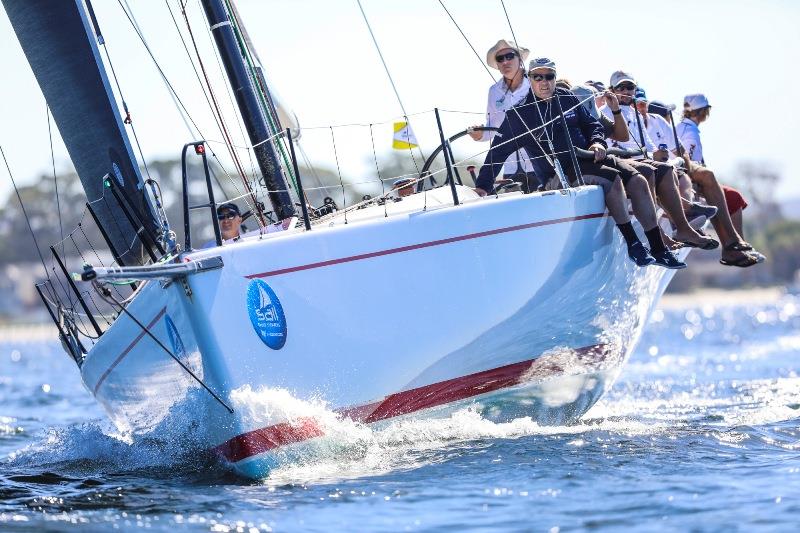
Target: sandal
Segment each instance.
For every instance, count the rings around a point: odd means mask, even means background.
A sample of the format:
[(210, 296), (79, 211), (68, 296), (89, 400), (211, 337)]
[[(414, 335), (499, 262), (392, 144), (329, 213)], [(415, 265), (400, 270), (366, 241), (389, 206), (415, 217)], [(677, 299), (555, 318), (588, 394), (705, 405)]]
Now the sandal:
[[(692, 248), (696, 248), (704, 250), (712, 250), (718, 248), (720, 244), (717, 240), (707, 237), (708, 240), (704, 241), (706, 243), (702, 244), (686, 241), (678, 241), (685, 247)], [(741, 250), (734, 250), (737, 251), (743, 251)]]
[(750, 243), (743, 241), (739, 241), (727, 246), (725, 249), (731, 251), (735, 251), (746, 252), (753, 251), (753, 247)]
[(719, 263), (725, 266), (733, 266), (742, 268), (746, 268), (754, 265), (759, 263), (759, 260), (755, 256), (745, 253), (739, 259), (733, 260), (720, 259)]

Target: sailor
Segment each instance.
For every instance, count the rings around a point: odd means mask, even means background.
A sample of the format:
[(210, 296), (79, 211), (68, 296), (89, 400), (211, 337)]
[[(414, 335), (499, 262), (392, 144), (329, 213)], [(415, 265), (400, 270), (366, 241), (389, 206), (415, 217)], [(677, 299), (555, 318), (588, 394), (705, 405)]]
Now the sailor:
[[(218, 206), (216, 211), (223, 243), (232, 243), (241, 240), (241, 232), (243, 219), (239, 208), (234, 202), (226, 202)], [(203, 249), (217, 246), (216, 241), (212, 240), (202, 246)]]
[(572, 93), (563, 89), (555, 89), (556, 69), (554, 62), (546, 58), (538, 58), (530, 62), (529, 76), (533, 90), (527, 97), (508, 111), (480, 170), (476, 183), (476, 192), (483, 196), (492, 190), (496, 172), (500, 166), (515, 149), (518, 141), (530, 155), (536, 175), (543, 181), (558, 182), (558, 174), (573, 183), (577, 181), (577, 173), (570, 156), (569, 140), (560, 121), (554, 98), (558, 98), (565, 115), (568, 133), (575, 147), (593, 152), (594, 159), (580, 159), (578, 163), (585, 182), (601, 186), (609, 212), (626, 241), (629, 256), (639, 267), (655, 263), (670, 268), (682, 268), (686, 265), (680, 262), (664, 246), (655, 218), (655, 211), (646, 181), (640, 176), (628, 176), (629, 192), (633, 199), (634, 211), (645, 229), (652, 250), (647, 250), (638, 238), (631, 224), (626, 204), (624, 181), (618, 170), (606, 164), (606, 144), (603, 126), (589, 114)]
[[(530, 83), (525, 72), (525, 63), (529, 53), (528, 49), (517, 45), (513, 40), (501, 39), (487, 51), (486, 61), (488, 66), (501, 72), (502, 78), (489, 88), (485, 127), (498, 127), (505, 117), (505, 112), (527, 96), (530, 91)], [(535, 177), (531, 163), (524, 150), (518, 149), (514, 154), (510, 155), (504, 166), (503, 178), (520, 182), (524, 191), (536, 190), (540, 182)], [(472, 130), (469, 134), (473, 140), (484, 142), (493, 140), (495, 131), (482, 131)]]
[[(672, 128), (672, 112), (677, 107), (673, 104), (667, 104), (655, 100), (648, 103), (645, 96), (644, 102), (637, 100), (637, 108), (642, 112), (646, 104), (647, 117), (648, 121), (646, 127), (651, 138), (659, 137), (656, 142), (666, 144), (669, 152), (668, 162), (674, 167), (677, 175), (679, 192), (687, 218), (693, 228), (698, 229), (702, 227), (706, 221), (716, 215), (717, 208), (696, 202), (691, 180), (688, 174), (682, 154), (685, 149), (681, 143), (681, 152), (677, 148), (675, 142), (675, 133)], [(669, 129), (666, 140), (663, 139), (663, 127), (664, 123)], [(656, 117), (660, 117), (664, 122), (655, 122)], [(658, 132), (651, 131), (651, 127), (654, 129), (658, 128)]]
[(242, 217), (238, 206), (234, 202), (229, 202), (218, 205), (217, 212), (217, 218), (219, 222), (223, 242), (237, 242), (241, 237), (241, 231)]
[[(711, 219), (713, 226), (723, 245), (720, 263), (727, 266), (748, 267), (764, 261), (765, 257), (744, 240), (733, 224), (725, 194), (713, 171), (705, 167), (704, 157), (700, 134), (699, 125), (708, 119), (712, 107), (704, 94), (688, 94), (684, 99), (683, 114), (682, 120), (677, 126), (677, 134), (681, 143), (688, 151), (684, 155), (689, 175), (709, 204), (718, 208), (717, 216)], [(746, 203), (737, 211), (741, 212)]]
[(677, 185), (678, 180), (674, 167), (665, 162), (669, 156), (669, 151), (662, 146), (656, 146), (644, 125), (644, 120), (633, 106), (637, 83), (633, 76), (623, 71), (616, 71), (611, 75), (610, 84), (612, 92), (617, 96), (620, 106), (616, 111), (606, 104), (599, 110), (608, 118), (615, 118), (619, 114), (624, 119), (630, 133), (630, 139), (626, 142), (614, 142), (617, 146), (635, 152), (643, 154), (640, 160), (630, 159), (624, 161), (646, 178), (652, 189), (654, 198), (658, 200), (676, 228), (674, 239), (668, 236), (663, 236), (670, 246), (686, 246), (707, 249), (715, 249), (720, 245), (716, 240), (698, 233), (688, 222)]
[[(689, 176), (685, 169), (685, 162), (675, 147), (675, 133), (670, 128), (665, 143), (668, 144), (671, 156), (670, 163), (675, 165), (679, 181), (679, 190), (682, 198), (686, 200), (685, 204), (687, 219), (691, 220), (702, 215), (702, 221), (712, 218), (716, 213), (717, 209), (712, 206), (702, 206), (699, 210), (696, 206), (701, 205), (693, 201), (694, 193)], [(740, 191), (727, 185), (721, 185), (735, 229), (742, 236), (742, 211), (748, 205)], [(672, 127), (672, 111), (676, 110), (674, 104), (666, 104), (660, 101), (654, 100), (647, 104), (648, 118), (658, 120), (660, 122), (649, 122), (663, 131), (663, 124), (668, 128)], [(708, 213), (708, 208), (713, 208), (713, 213)], [(682, 151), (686, 148), (681, 143)], [(653, 132), (650, 137), (655, 137)], [(650, 125), (647, 130), (650, 132)]]

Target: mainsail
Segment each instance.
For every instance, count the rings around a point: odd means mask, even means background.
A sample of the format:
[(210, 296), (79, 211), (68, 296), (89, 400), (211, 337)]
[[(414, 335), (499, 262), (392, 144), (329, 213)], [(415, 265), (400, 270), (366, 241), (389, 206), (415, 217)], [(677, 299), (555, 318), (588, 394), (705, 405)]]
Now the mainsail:
[[(116, 104), (82, 0), (2, 0), (6, 12), (48, 104), (93, 210), (113, 246), (126, 264), (140, 264), (142, 260), (139, 236), (133, 226), (141, 223), (150, 235), (155, 235), (157, 224), (145, 192), (143, 181)], [(130, 224), (123, 208), (104, 183), (105, 175), (114, 180), (121, 197), (133, 207), (125, 206), (129, 212), (139, 213), (143, 220)]]

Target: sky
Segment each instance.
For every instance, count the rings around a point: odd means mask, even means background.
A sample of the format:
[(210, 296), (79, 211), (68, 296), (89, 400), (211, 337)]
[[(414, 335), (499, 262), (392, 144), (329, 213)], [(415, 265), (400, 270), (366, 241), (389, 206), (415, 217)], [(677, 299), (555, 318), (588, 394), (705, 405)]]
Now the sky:
[[(800, 160), (796, 156), (798, 113), (796, 88), (800, 87), (800, 69), (795, 68), (800, 51), (800, 2), (790, 0), (732, 1), (641, 1), (630, 4), (563, 0), (557, 1), (504, 0), (513, 27), (509, 27), (501, 0), (442, 0), (482, 59), (497, 40), (514, 36), (536, 56), (547, 56), (556, 61), (559, 76), (579, 82), (594, 78), (607, 81), (612, 71), (622, 68), (635, 76), (650, 98), (680, 104), (686, 93), (705, 92), (713, 107), (711, 118), (701, 126), (706, 162), (724, 179), (742, 160), (761, 161), (776, 168), (784, 177), (776, 192), (779, 198), (800, 197)], [(378, 155), (390, 152), (392, 120), (403, 114), (355, 0), (238, 0), (237, 4), (265, 68), (268, 81), (301, 121), (303, 146), (316, 165), (335, 168), (337, 159), (344, 173), (369, 178), (373, 138)], [(361, 1), (422, 148), (438, 145), (433, 108), (441, 108), (444, 131), (450, 135), (471, 124), (482, 124), (488, 88), (492, 79), (437, 0)], [(181, 146), (199, 135), (187, 129), (155, 67), (132, 28), (117, 0), (92, 0), (146, 160), (179, 158)], [(0, 61), (5, 73), (0, 89), (0, 141), (17, 184), (29, 183), (38, 175), (52, 171), (45, 102), (4, 11), (0, 10)], [(221, 139), (167, 7), (171, 7), (184, 38), (188, 37), (175, 0), (127, 0), (151, 49), (206, 139)], [(239, 145), (247, 144), (238, 126), (198, 0), (188, 0), (187, 12), (213, 84)], [(69, 157), (56, 131), (53, 143), (57, 170), (70, 169)], [(487, 147), (470, 140), (460, 141), (458, 154), (476, 154)], [(12, 191), (5, 167), (0, 168), (0, 200)], [(322, 127), (357, 123), (366, 126)], [(335, 138), (337, 153), (332, 149), (331, 130)]]

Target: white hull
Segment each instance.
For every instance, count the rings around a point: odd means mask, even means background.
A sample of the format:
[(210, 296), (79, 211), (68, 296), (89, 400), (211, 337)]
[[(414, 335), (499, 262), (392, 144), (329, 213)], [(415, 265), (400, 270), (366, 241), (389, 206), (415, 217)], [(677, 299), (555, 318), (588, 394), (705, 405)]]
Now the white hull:
[(150, 281), (127, 309), (235, 409), (232, 415), (194, 382), (144, 331), (125, 316), (117, 320), (89, 354), (81, 370), (84, 381), (120, 427), (141, 433), (153, 432), (166, 423), (198, 428), (201, 441), (221, 454), (244, 476), (265, 476), (281, 451), (323, 434), (325, 425), (301, 412), (246, 404), (248, 390), (285, 390), (300, 400), (322, 399), (332, 411), (370, 424), (400, 416), (440, 416), (468, 402), (479, 402), (486, 416), (501, 420), (527, 415), (542, 423), (565, 423), (580, 417), (609, 388), (638, 339), (646, 319), (672, 275), (659, 267), (638, 268), (629, 261), (597, 187), (584, 187), (555, 193), (505, 196), (478, 200), (462, 189), (464, 204), (455, 207), (438, 204), (447, 188), (428, 195), (426, 212), (414, 208), (422, 195), (394, 205), (386, 218), (382, 207), (355, 212), (363, 220), (271, 237), (189, 254), (191, 258), (222, 256), (224, 268), (187, 277), (191, 297), (179, 282), (165, 287)]

